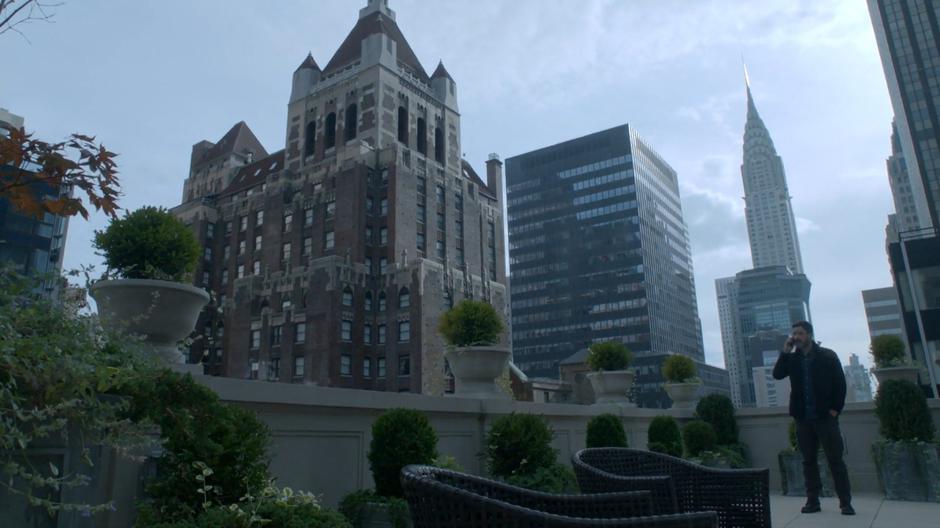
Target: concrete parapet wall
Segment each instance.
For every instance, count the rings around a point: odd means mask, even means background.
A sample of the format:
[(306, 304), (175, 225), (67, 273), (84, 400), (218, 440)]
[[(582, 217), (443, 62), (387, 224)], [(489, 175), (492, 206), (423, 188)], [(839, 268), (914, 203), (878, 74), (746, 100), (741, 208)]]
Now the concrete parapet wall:
[[(397, 407), (412, 408), (426, 413), (439, 437), (439, 453), (452, 456), (467, 472), (485, 474), (485, 464), (481, 457), (485, 435), (493, 420), (512, 412), (542, 414), (556, 431), (553, 445), (558, 451), (559, 461), (568, 463), (572, 454), (585, 446), (585, 426), (591, 417), (608, 411), (622, 418), (631, 447), (645, 448), (648, 423), (657, 415), (668, 414), (683, 422), (690, 420), (693, 411), (628, 408), (612, 405), (577, 405), (469, 399), (343, 389), (197, 376), (198, 380), (216, 391), (222, 399), (255, 410), (272, 431), (271, 471), (278, 479), (278, 484), (321, 494), (325, 504), (333, 506), (348, 492), (373, 485), (367, 457), (373, 420), (385, 410)], [(771, 490), (779, 492), (781, 483), (776, 454), (788, 445), (787, 429), (790, 419), (785, 408), (739, 409), (737, 416), (741, 441), (748, 445), (753, 466), (771, 468)], [(863, 493), (880, 493), (870, 445), (878, 439), (878, 425), (872, 402), (848, 404), (840, 420), (847, 447), (846, 458), (854, 490)], [(940, 401), (929, 400), (935, 422), (940, 424)]]

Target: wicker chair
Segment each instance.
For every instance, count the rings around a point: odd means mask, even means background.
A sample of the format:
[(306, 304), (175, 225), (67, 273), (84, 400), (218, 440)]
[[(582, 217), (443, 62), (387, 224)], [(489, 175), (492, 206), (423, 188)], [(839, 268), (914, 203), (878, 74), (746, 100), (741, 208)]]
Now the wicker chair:
[(507, 527), (582, 527), (595, 526), (628, 527), (713, 528), (718, 526), (715, 512), (651, 516), (652, 505), (648, 491), (576, 495), (551, 494), (533, 491), (479, 477), (430, 466), (412, 465), (402, 469), (401, 482), (415, 528), (458, 527), (462, 528)]
[(655, 511), (659, 513), (714, 511), (718, 513), (719, 526), (723, 528), (770, 528), (769, 469), (720, 469), (705, 467), (676, 457), (642, 450), (623, 448), (592, 448), (581, 450), (573, 455), (572, 462), (582, 493), (594, 493), (651, 490)]

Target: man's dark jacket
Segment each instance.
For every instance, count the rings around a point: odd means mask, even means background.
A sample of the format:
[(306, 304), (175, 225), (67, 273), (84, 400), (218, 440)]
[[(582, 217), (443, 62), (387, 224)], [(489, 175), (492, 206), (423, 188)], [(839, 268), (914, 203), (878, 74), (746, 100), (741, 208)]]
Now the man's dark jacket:
[[(816, 418), (830, 417), (829, 409), (842, 413), (846, 395), (846, 383), (840, 360), (834, 351), (819, 346), (813, 342), (811, 375), (816, 412)], [(793, 353), (781, 353), (774, 367), (773, 374), (774, 378), (779, 380), (789, 376), (791, 387), (789, 413), (795, 419), (806, 419), (803, 365), (807, 355), (799, 350)]]

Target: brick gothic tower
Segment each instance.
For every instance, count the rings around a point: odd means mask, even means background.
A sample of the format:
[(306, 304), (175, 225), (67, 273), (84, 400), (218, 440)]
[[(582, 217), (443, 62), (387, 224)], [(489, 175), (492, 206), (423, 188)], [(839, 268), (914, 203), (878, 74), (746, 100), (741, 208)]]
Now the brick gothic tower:
[(216, 144), (204, 140), (194, 145), (190, 176), (185, 182), (183, 202), (173, 212), (193, 227), (205, 249), (194, 283), (215, 292), (216, 300), (200, 319), (189, 359), (203, 362), (209, 374), (344, 387), (439, 394), (449, 387), (443, 356), (444, 344), (436, 329), (441, 313), (463, 298), (485, 299), (505, 314), (506, 300), (502, 203), (502, 164), (491, 158), (485, 183), (461, 156), (456, 83), (441, 63), (429, 77), (401, 32), (386, 0), (368, 0), (351, 32), (322, 70), (310, 54), (294, 72), (287, 119), (285, 148), (269, 155), (244, 123), (239, 123)]

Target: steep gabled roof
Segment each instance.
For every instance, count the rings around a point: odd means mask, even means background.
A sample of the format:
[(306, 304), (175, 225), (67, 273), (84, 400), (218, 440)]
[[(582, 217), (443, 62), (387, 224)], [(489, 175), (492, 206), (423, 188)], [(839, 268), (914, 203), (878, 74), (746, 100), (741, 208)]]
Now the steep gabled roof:
[[(247, 152), (252, 152), (256, 159), (269, 155), (266, 150), (244, 121), (240, 121), (229, 130), (221, 139), (206, 150), (199, 151), (194, 147), (193, 157), (191, 161), (193, 166), (236, 152), (240, 153)], [(209, 142), (200, 142), (197, 146), (202, 145)]]
[(269, 175), (279, 172), (284, 168), (284, 156), (285, 152), (283, 149), (277, 152), (245, 166), (241, 168), (231, 182), (220, 194), (222, 196), (229, 196), (262, 184)]
[(440, 77), (444, 77), (453, 81), (453, 79), (449, 73), (444, 66), (442, 61), (440, 61), (437, 67), (431, 76), (432, 79)]
[(312, 53), (308, 53), (308, 55), (305, 60), (301, 63), (295, 71), (298, 71), (302, 69), (309, 69), (320, 70), (319, 66), (313, 58)]
[(486, 183), (482, 180), (472, 167), (467, 161), (462, 159), (462, 170), (464, 177), (473, 182), (479, 187), (479, 192), (480, 192), (496, 200), (495, 192), (488, 187)]
[(328, 74), (360, 59), (361, 59), (361, 41), (372, 34), (383, 34), (395, 41), (397, 45), (397, 56), (399, 60), (410, 68), (425, 82), (429, 81), (429, 77), (394, 20), (378, 11), (357, 20), (356, 24), (324, 69), (324, 74)]

